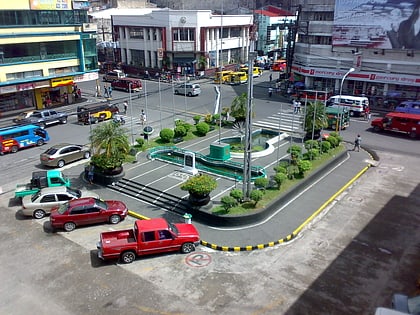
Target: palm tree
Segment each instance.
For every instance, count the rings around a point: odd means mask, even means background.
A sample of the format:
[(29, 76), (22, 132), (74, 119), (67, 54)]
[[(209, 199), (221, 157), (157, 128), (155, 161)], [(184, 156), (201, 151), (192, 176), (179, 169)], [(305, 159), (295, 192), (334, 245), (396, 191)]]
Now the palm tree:
[(120, 125), (113, 122), (108, 122), (100, 125), (93, 129), (89, 138), (92, 146), (92, 162), (95, 166), (104, 171), (115, 169), (121, 167), (125, 159), (126, 154), (129, 152), (130, 146), (126, 130)]
[[(235, 118), (235, 123), (234, 121), (233, 127), (237, 129), (238, 129), (241, 133), (244, 128), (245, 123), (246, 119), (247, 111), (248, 96), (247, 93), (243, 93), (240, 95), (235, 97), (231, 103), (230, 114), (231, 117)], [(254, 115), (254, 113), (251, 114)]]
[(319, 131), (324, 128), (328, 127), (328, 118), (326, 114), (324, 104), (321, 102), (316, 101), (318, 102), (311, 103), (313, 102), (308, 103), (306, 110), (305, 123), (305, 132), (310, 133), (315, 130), (315, 131)]

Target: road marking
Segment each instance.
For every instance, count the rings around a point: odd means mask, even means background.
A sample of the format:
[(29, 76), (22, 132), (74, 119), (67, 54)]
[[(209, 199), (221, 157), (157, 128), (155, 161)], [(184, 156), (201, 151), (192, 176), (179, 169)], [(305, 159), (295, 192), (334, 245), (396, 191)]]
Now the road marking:
[(204, 267), (210, 264), (211, 262), (211, 257), (209, 254), (202, 252), (196, 252), (198, 253), (193, 253), (188, 255), (185, 259), (185, 260), (187, 264), (188, 265), (192, 267)]

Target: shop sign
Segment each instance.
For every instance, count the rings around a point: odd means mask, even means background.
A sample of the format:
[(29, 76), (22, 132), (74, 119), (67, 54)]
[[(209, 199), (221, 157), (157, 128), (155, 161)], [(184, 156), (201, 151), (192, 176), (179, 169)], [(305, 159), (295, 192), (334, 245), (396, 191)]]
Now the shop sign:
[(39, 88), (48, 87), (50, 86), (50, 82), (47, 80), (42, 81), (34, 82), (35, 88)]
[(18, 91), (31, 90), (35, 88), (35, 84), (33, 83), (23, 83), (25, 84), (20, 84), (16, 85), (17, 92)]
[(79, 83), (77, 82), (81, 82), (95, 80), (99, 79), (99, 75), (98, 72), (88, 72), (90, 73), (85, 73), (81, 75), (74, 76), (73, 81)]
[(73, 77), (61, 77), (63, 78), (59, 78), (51, 79), (51, 87), (54, 87), (65, 86), (73, 84)]
[(17, 85), (9, 85), (11, 86), (6, 86), (0, 87), (0, 94), (13, 93), (17, 91), (16, 86)]
[(72, 10), (72, 0), (30, 0), (30, 8), (33, 10)]

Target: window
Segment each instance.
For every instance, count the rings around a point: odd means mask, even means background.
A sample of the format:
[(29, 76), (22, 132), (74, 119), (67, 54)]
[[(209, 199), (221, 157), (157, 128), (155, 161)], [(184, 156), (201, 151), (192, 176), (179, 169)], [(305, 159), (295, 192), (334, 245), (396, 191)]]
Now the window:
[(72, 209), (71, 208), (70, 215), (76, 215), (83, 214), (85, 213), (85, 209), (82, 207), (76, 207)]
[(173, 40), (176, 41), (194, 41), (195, 39), (195, 29), (193, 28), (182, 28), (178, 29), (173, 29)]
[(62, 179), (57, 177), (54, 177), (50, 178), (51, 183), (55, 185), (62, 185), (63, 183)]
[(144, 29), (142, 28), (134, 27), (129, 29), (129, 37), (131, 38), (144, 39)]
[(148, 231), (150, 232), (146, 232), (142, 233), (143, 237), (143, 241), (145, 242), (154, 241), (155, 239), (155, 232), (153, 231)]
[(55, 202), (56, 200), (55, 195), (53, 194), (49, 195), (46, 195), (41, 198), (40, 202), (42, 203)]
[(57, 194), (56, 197), (57, 195), (57, 200), (60, 201), (68, 201), (73, 199), (75, 197), (71, 196), (70, 196), (66, 194)]
[(231, 37), (240, 37), (241, 33), (241, 28), (239, 27), (235, 27), (231, 28), (230, 38)]
[(93, 206), (91, 207), (87, 207), (86, 209), (86, 213), (99, 213), (101, 209)]
[(160, 230), (158, 231), (159, 239), (161, 240), (168, 239), (172, 239), (172, 237), (171, 233), (167, 230)]

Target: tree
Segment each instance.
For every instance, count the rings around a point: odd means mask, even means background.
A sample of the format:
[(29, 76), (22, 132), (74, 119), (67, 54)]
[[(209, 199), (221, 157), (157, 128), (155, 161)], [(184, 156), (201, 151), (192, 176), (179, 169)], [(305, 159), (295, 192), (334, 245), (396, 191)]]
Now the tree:
[(89, 138), (92, 146), (92, 161), (93, 165), (101, 170), (111, 170), (122, 166), (126, 155), (130, 149), (130, 145), (126, 131), (120, 124), (116, 124), (112, 122), (108, 122), (100, 125), (93, 129)]
[(241, 95), (235, 97), (231, 103), (230, 114), (234, 119), (235, 117), (235, 122), (243, 122), (246, 120), (246, 116), (247, 102), (248, 102), (246, 93), (242, 93)]
[(231, 196), (223, 196), (221, 199), (222, 207), (226, 210), (224, 211), (229, 212), (229, 209), (236, 206), (238, 203), (238, 201), (234, 198)]
[(254, 206), (256, 206), (259, 201), (263, 198), (263, 192), (259, 190), (252, 190), (250, 195), (251, 201), (252, 199), (255, 203)]
[(273, 179), (277, 184), (278, 185), (278, 189), (280, 189), (282, 184), (287, 180), (287, 175), (285, 173), (279, 172), (274, 175)]
[(229, 195), (234, 198), (239, 202), (241, 202), (243, 199), (243, 191), (239, 189), (233, 189), (231, 190)]
[(311, 134), (313, 130), (318, 130), (318, 131), (324, 128), (328, 127), (328, 118), (325, 112), (325, 108), (323, 103), (321, 102), (313, 102), (315, 103), (309, 102), (306, 109), (305, 124), (305, 131), (309, 134)]
[(254, 184), (257, 188), (264, 190), (268, 187), (269, 183), (269, 180), (267, 178), (263, 177), (260, 177), (255, 179)]

